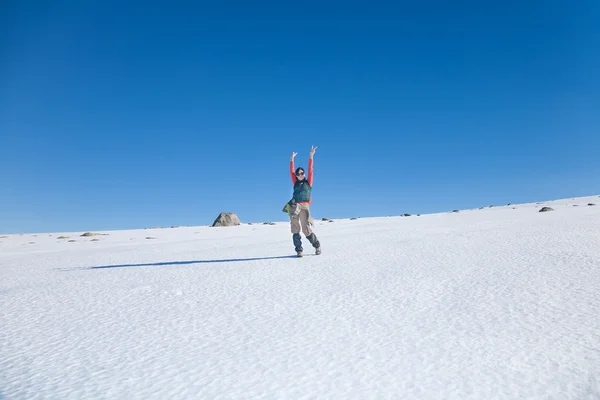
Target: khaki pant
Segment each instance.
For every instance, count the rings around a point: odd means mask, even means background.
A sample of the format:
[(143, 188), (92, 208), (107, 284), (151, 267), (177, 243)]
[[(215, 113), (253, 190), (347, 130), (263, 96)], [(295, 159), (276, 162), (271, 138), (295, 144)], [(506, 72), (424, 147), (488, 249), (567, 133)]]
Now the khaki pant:
[(310, 215), (310, 209), (309, 204), (296, 204), (290, 209), (291, 228), (291, 232), (296, 235), (302, 231), (307, 236), (312, 235), (312, 230), (310, 226), (312, 223), (312, 219)]

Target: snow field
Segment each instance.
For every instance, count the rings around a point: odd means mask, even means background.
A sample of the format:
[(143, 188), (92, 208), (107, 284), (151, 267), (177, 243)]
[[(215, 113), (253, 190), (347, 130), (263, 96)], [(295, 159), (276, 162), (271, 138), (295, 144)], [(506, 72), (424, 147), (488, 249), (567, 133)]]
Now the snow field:
[[(0, 239), (0, 398), (180, 399), (185, 398), (269, 399), (273, 398), (450, 399), (599, 399), (600, 391), (600, 207), (586, 206), (600, 200), (593, 197), (407, 217), (369, 218), (316, 223), (315, 231), (322, 243), (323, 254), (317, 257), (304, 237), (306, 258), (295, 259), (288, 223), (217, 228), (202, 227), (108, 232), (96, 242), (71, 233), (74, 244), (56, 238), (62, 234), (13, 235)], [(555, 208), (555, 212), (537, 213), (543, 204)]]

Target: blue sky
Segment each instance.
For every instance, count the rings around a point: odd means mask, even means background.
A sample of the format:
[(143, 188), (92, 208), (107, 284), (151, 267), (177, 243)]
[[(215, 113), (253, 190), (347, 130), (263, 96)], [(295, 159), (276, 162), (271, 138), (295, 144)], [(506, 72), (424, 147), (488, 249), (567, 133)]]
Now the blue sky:
[(290, 152), (298, 152), (297, 165), (306, 166), (311, 145), (316, 145), (312, 215), (333, 218), (437, 212), (461, 208), (598, 194), (600, 131), (600, 6), (597, 1), (461, 2), (327, 2), (235, 2), (203, 3), (89, 1), (27, 2), (7, 1), (0, 12), (0, 233), (125, 229), (158, 226), (211, 224), (220, 211), (236, 212), (243, 222), (282, 221), (287, 217), (280, 210), (292, 193), (288, 169)]

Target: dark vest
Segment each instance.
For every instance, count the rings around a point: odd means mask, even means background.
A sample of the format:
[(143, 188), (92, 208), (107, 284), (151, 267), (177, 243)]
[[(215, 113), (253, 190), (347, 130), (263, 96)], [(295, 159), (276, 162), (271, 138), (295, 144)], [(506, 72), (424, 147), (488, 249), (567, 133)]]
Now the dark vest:
[(293, 198), (297, 203), (302, 202), (309, 202), (311, 195), (311, 188), (306, 179), (302, 180), (298, 180), (294, 185), (294, 189)]

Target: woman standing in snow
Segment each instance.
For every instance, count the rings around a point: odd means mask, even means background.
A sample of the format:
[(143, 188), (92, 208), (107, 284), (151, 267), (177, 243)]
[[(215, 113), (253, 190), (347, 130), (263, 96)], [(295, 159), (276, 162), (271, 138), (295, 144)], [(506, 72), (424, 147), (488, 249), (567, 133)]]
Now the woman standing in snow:
[(310, 206), (312, 202), (311, 192), (313, 183), (313, 158), (317, 147), (312, 146), (309, 157), (308, 174), (306, 177), (305, 170), (301, 167), (295, 169), (294, 160), (297, 153), (293, 152), (291, 156), (290, 165), (290, 173), (293, 185), (293, 197), (289, 204), (289, 213), (291, 221), (291, 231), (293, 235), (293, 241), (298, 257), (301, 257), (303, 249), (300, 232), (303, 231), (306, 237), (315, 249), (315, 254), (321, 254), (320, 243), (311, 228), (312, 223), (312, 219), (310, 215)]

